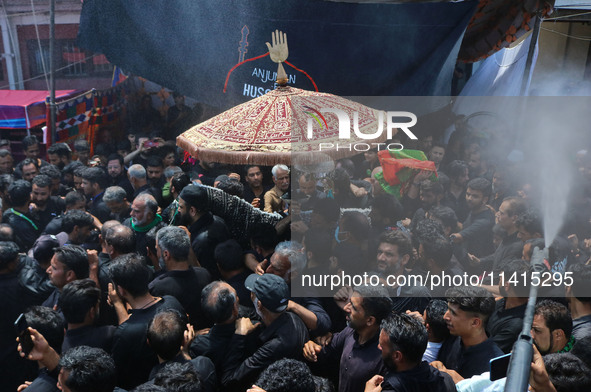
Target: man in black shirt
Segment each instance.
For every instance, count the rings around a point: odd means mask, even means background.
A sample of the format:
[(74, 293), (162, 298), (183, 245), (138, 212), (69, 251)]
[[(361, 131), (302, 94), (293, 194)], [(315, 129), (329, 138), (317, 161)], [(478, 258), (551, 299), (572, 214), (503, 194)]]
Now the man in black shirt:
[(486, 324), (494, 309), (495, 303), (494, 299), (488, 291), (481, 287), (458, 287), (449, 289), (447, 293), (448, 310), (443, 317), (451, 334), (457, 336), (454, 344), (450, 345), (447, 352), (440, 351), (439, 356), (441, 362), (437, 361), (432, 364), (438, 368), (446, 372), (454, 378), (459, 374), (462, 378), (468, 378), (489, 371), (489, 360), (504, 354), (485, 332)]
[(80, 346), (68, 351), (59, 361), (60, 372), (58, 378), (58, 382), (64, 391), (84, 391), (109, 392), (113, 391), (116, 379), (116, 371), (113, 359), (102, 349), (85, 346)]
[(20, 255), (18, 270), (18, 274), (21, 287), (25, 289), (25, 293), (19, 302), (30, 305), (41, 305), (56, 288), (51, 283), (46, 272), (49, 266), (54, 253), (54, 249), (60, 246), (58, 239), (52, 235), (41, 235), (35, 242), (28, 255)]
[(422, 356), (427, 346), (428, 336), (425, 326), (417, 319), (410, 315), (393, 313), (382, 322), (382, 328), (379, 338), (379, 343), (382, 350), (382, 358), (389, 372), (383, 377), (375, 376), (365, 385), (375, 387), (381, 383), (381, 391), (399, 391), (416, 392), (423, 391), (446, 392), (456, 391), (455, 385), (451, 377), (430, 366), (422, 360)]
[(53, 308), (57, 305), (62, 290), (65, 285), (75, 280), (88, 278), (90, 273), (89, 262), (89, 258), (86, 251), (82, 247), (75, 245), (70, 245), (57, 248), (48, 268), (47, 273), (51, 282), (56, 288), (46, 301), (42, 305)]
[(16, 272), (19, 261), (19, 248), (13, 241), (0, 241), (0, 295), (2, 299), (0, 302), (0, 330), (0, 361), (3, 365), (0, 368), (0, 378), (2, 381), (2, 387), (13, 392), (27, 376), (29, 380), (35, 376), (35, 370), (33, 366), (26, 367), (29, 363), (18, 356), (14, 323), (17, 318), (26, 308), (26, 304), (22, 300), (23, 290)]
[[(112, 352), (112, 356), (116, 363), (118, 376), (118, 386), (125, 389), (130, 390), (136, 386), (147, 381), (151, 370), (158, 363), (157, 356), (147, 343), (147, 326), (159, 309), (175, 309), (182, 314), (186, 313), (180, 303), (173, 296), (155, 297), (149, 293), (148, 286), (150, 275), (150, 271), (139, 256), (132, 254), (119, 257), (113, 261), (109, 269), (113, 283), (109, 283), (109, 298), (116, 308), (120, 323), (115, 332)], [(128, 304), (130, 308), (129, 314), (124, 303)]]
[(32, 179), (32, 185), (31, 200), (33, 207), (32, 213), (38, 223), (39, 229), (42, 233), (50, 221), (61, 214), (64, 208), (64, 203), (62, 199), (56, 196), (51, 196), (51, 179), (45, 175), (41, 174)]
[(118, 220), (116, 221), (122, 222), (130, 216), (131, 209), (131, 205), (128, 199), (128, 195), (124, 188), (117, 186), (111, 186), (106, 189), (103, 199), (107, 206), (111, 212), (111, 219)]
[[(331, 320), (316, 293), (306, 288), (306, 290), (298, 290), (288, 302), (288, 311), (292, 312), (299, 316), (313, 336), (318, 336), (326, 334), (330, 330), (331, 324)], [(265, 274), (273, 274), (282, 278), (288, 285), (291, 289), (292, 282), (296, 282), (305, 269), (306, 263), (306, 257), (302, 250), (302, 245), (294, 241), (283, 241), (276, 246), (274, 252), (269, 261)]]
[(412, 243), (408, 235), (405, 234), (401, 231), (398, 230), (394, 231), (386, 231), (379, 237), (376, 259), (376, 275), (383, 281), (384, 285), (389, 284), (387, 287), (394, 304), (394, 310), (400, 312), (405, 312), (406, 310), (417, 311), (421, 313), (424, 311), (430, 299), (430, 294), (426, 287), (421, 285), (411, 285), (399, 286), (395, 283), (399, 280), (394, 278), (393, 282), (386, 282), (389, 276), (397, 276), (406, 274), (406, 268), (412, 259), (413, 251)]
[(123, 157), (117, 154), (111, 154), (108, 158), (107, 168), (111, 181), (110, 185), (114, 186), (118, 186), (124, 189), (126, 193), (128, 200), (132, 198), (134, 191), (128, 177), (127, 172), (124, 166), (124, 161)]
[(488, 321), (486, 329), (489, 335), (501, 350), (506, 353), (510, 352), (522, 329), (525, 310), (528, 299), (529, 288), (524, 279), (529, 272), (529, 265), (522, 260), (515, 259), (504, 264), (503, 269), (504, 281), (499, 281), (499, 291), (503, 298), (495, 302), (495, 308)]
[(246, 352), (246, 336), (254, 331), (257, 327), (248, 319), (239, 319), (227, 354), (222, 377), (222, 384), (229, 390), (242, 390), (253, 384), (260, 372), (274, 362), (285, 357), (296, 359), (303, 358), (301, 349), (308, 338), (308, 330), (300, 318), (294, 314), (286, 311), (290, 293), (286, 282), (277, 276), (272, 274), (257, 275), (253, 274), (247, 280), (245, 285), (252, 292), (257, 311), (261, 316), (265, 328), (258, 337), (259, 343), (258, 349), (254, 352)]
[[(66, 245), (81, 245), (85, 243), (89, 237), (93, 228), (94, 228), (95, 222), (92, 216), (88, 212), (77, 210), (73, 210), (63, 216), (62, 226), (63, 230), (67, 235)], [(56, 237), (60, 238), (61, 234)]]
[(111, 351), (113, 336), (115, 329), (112, 325), (99, 327), (95, 326), (95, 322), (98, 318), (100, 303), (100, 291), (95, 282), (90, 279), (81, 279), (69, 283), (64, 287), (59, 300), (59, 304), (67, 324), (67, 329), (64, 341), (62, 347), (62, 352), (66, 352), (71, 348), (83, 345), (93, 347), (101, 348), (107, 352)]
[(149, 184), (153, 187), (158, 189), (162, 189), (166, 181), (166, 179), (163, 174), (164, 170), (162, 159), (158, 156), (153, 155), (148, 158), (146, 164), (146, 170)]
[(162, 220), (161, 216), (157, 214), (158, 204), (156, 200), (151, 194), (144, 193), (137, 196), (134, 200), (131, 207), (130, 218), (126, 219), (123, 223), (125, 226), (129, 227), (134, 231), (136, 240), (136, 251), (143, 256), (147, 256), (147, 238), (146, 238), (148, 231), (160, 223)]
[(569, 269), (573, 277), (573, 285), (566, 287), (566, 295), (573, 320), (573, 327), (572, 334), (578, 341), (586, 337), (591, 336), (591, 298), (587, 296), (588, 291), (591, 286), (591, 265), (574, 264)]
[(520, 258), (522, 254), (523, 243), (518, 237), (518, 229), (516, 223), (519, 216), (527, 211), (527, 203), (524, 199), (517, 197), (507, 197), (501, 204), (496, 214), (496, 222), (507, 232), (507, 236), (503, 240), (494, 253), (480, 259), (474, 255), (468, 254), (471, 263), (476, 266), (481, 270), (498, 272), (498, 269), (504, 261), (514, 258)]
[(99, 255), (99, 268), (98, 275), (101, 292), (101, 308), (97, 325), (118, 325), (117, 315), (114, 308), (108, 304), (108, 285), (111, 281), (109, 271), (109, 267), (112, 261), (119, 256), (135, 252), (135, 236), (133, 230), (126, 226), (120, 224), (116, 224), (116, 221), (108, 221), (103, 224), (100, 236), (104, 236), (105, 247), (105, 252)]
[(294, 193), (292, 197), (293, 200), (297, 200), (300, 204), (301, 211), (309, 211), (313, 210), (316, 204), (317, 200), (325, 198), (326, 194), (316, 188), (317, 180), (313, 174), (309, 173), (305, 173), (299, 176), (298, 183), (299, 187)]
[(160, 202), (161, 198), (161, 190), (153, 187), (147, 182), (147, 174), (146, 170), (142, 165), (138, 164), (134, 164), (129, 168), (128, 173), (128, 177), (134, 191), (133, 195), (133, 199), (137, 198), (137, 196), (143, 193), (147, 193), (153, 196), (158, 203)]
[(245, 267), (243, 260), (243, 252), (241, 247), (235, 239), (230, 239), (217, 245), (215, 249), (214, 257), (222, 278), (226, 282), (232, 286), (238, 295), (241, 304), (252, 308), (252, 303), (250, 300), (250, 293), (244, 285), (245, 280), (252, 272)]
[(29, 206), (32, 187), (28, 181), (22, 180), (17, 180), (8, 187), (8, 193), (13, 207), (5, 211), (2, 217), (2, 223), (8, 223), (18, 235), (15, 236), (15, 241), (19, 247), (23, 252), (27, 252), (41, 233), (38, 224), (29, 213)]
[(333, 336), (329, 344), (323, 347), (313, 341), (309, 341), (304, 345), (303, 353), (306, 360), (325, 366), (334, 363), (340, 363), (339, 380), (339, 392), (353, 392), (362, 390), (367, 380), (376, 374), (385, 375), (385, 368), (382, 359), (381, 352), (378, 347), (378, 339), (380, 332), (380, 323), (391, 312), (392, 302), (388, 296), (387, 290), (381, 287), (361, 286), (354, 289), (353, 294), (345, 308), (348, 327)]
[(206, 286), (201, 293), (201, 305), (204, 313), (208, 320), (214, 323), (208, 334), (203, 334), (197, 335), (191, 344), (190, 349), (190, 353), (193, 358), (202, 355), (210, 358), (213, 362), (220, 376), (223, 370), (222, 366), (229, 348), (229, 346), (235, 331), (235, 323), (238, 317), (240, 303), (236, 292), (231, 286), (224, 282), (220, 281), (214, 281)]
[(572, 331), (573, 324), (571, 314), (565, 305), (551, 300), (542, 300), (536, 304), (532, 325), (531, 334), (533, 341), (541, 355), (556, 353), (565, 353), (571, 350), (575, 341)]
[[(41, 334), (49, 345), (57, 354), (61, 353), (61, 349), (64, 336), (64, 321), (60, 314), (54, 310), (39, 306), (34, 306), (27, 311), (24, 315), (29, 327), (34, 328), (37, 332)], [(37, 378), (33, 382), (27, 389), (34, 392), (58, 392), (57, 383), (58, 371), (54, 369), (47, 369), (43, 359), (36, 361), (39, 369)]]
[(459, 221), (462, 222), (467, 218), (469, 211), (466, 201), (465, 192), (467, 183), (469, 179), (468, 172), (468, 165), (463, 161), (455, 160), (450, 163), (445, 172), (449, 176), (450, 182), (450, 186), (440, 204), (450, 207), (455, 211)]
[(86, 201), (85, 196), (75, 191), (71, 191), (66, 195), (65, 199), (65, 211), (60, 215), (54, 218), (49, 222), (45, 228), (44, 234), (56, 235), (63, 231), (62, 227), (64, 215), (73, 210), (86, 211)]
[(159, 371), (165, 367), (167, 363), (190, 363), (198, 374), (201, 382), (203, 392), (215, 392), (217, 382), (214, 364), (209, 358), (202, 356), (195, 357), (189, 360), (185, 357), (186, 349), (185, 331), (187, 330), (187, 319), (175, 310), (169, 309), (159, 311), (150, 322), (148, 326), (147, 337), (148, 343), (157, 355), (159, 363), (155, 365), (150, 374), (149, 379), (154, 379)]
[(185, 97), (181, 94), (177, 92), (172, 93), (174, 99), (175, 105), (170, 107), (167, 112), (166, 123), (168, 140), (175, 140), (177, 136), (189, 129), (193, 125), (197, 123), (198, 118), (195, 112), (189, 106), (185, 105)]
[(245, 175), (244, 179), (247, 185), (244, 188), (243, 197), (248, 203), (253, 203), (253, 200), (257, 199), (258, 203), (257, 208), (264, 210), (264, 199), (263, 194), (271, 188), (263, 186), (263, 174), (259, 166), (253, 165), (251, 166), (246, 166), (245, 171)]
[(36, 165), (38, 169), (48, 164), (49, 163), (39, 158), (40, 154), (40, 148), (38, 138), (34, 135), (28, 135), (23, 138), (22, 143), (23, 151), (26, 158), (25, 161), (28, 159), (32, 160)]
[(172, 295), (181, 303), (188, 314), (191, 324), (200, 329), (209, 326), (202, 312), (199, 293), (211, 280), (208, 271), (201, 267), (190, 267), (188, 260), (190, 249), (190, 240), (186, 231), (181, 228), (173, 226), (169, 226), (159, 230), (156, 239), (156, 248), (160, 266), (165, 272), (154, 279), (149, 285), (150, 293), (155, 296)]
[(71, 159), (71, 150), (67, 143), (57, 143), (50, 146), (47, 151), (47, 156), (50, 164), (58, 167), (61, 171), (66, 165), (70, 163)]
[(51, 180), (51, 188), (50, 188), (52, 196), (58, 196), (62, 197), (66, 195), (72, 188), (66, 185), (64, 180), (62, 180), (62, 172), (54, 165), (48, 165), (40, 168), (40, 174), (47, 175)]
[(4, 149), (0, 149), (0, 174), (13, 174), (14, 170), (14, 160), (11, 152), (7, 150)]
[(492, 228), (495, 222), (494, 212), (487, 204), (491, 190), (491, 186), (489, 181), (483, 178), (475, 178), (469, 182), (466, 192), (466, 201), (470, 210), (468, 217), (463, 225), (463, 229), (458, 233), (451, 234), (451, 238), (455, 244), (463, 244), (467, 252), (479, 257), (485, 256), (494, 252), (492, 240)]
[(104, 222), (110, 219), (110, 211), (102, 199), (103, 197), (104, 191), (109, 185), (109, 178), (105, 170), (99, 167), (92, 167), (82, 170), (82, 188), (88, 200), (88, 211), (100, 221)]
[(188, 227), (191, 234), (191, 245), (199, 263), (209, 271), (213, 278), (218, 278), (220, 275), (214, 260), (215, 247), (220, 243), (228, 239), (230, 235), (224, 220), (212, 214), (202, 202), (206, 190), (202, 186), (196, 185), (188, 185), (182, 191), (179, 196), (178, 220), (179, 224)]

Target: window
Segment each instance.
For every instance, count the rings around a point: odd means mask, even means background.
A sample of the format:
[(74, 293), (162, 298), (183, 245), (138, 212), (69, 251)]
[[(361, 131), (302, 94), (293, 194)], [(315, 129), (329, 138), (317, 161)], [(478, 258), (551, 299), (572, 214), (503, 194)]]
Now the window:
[[(107, 75), (112, 72), (113, 66), (109, 63), (104, 55), (95, 55), (77, 48), (75, 40), (56, 40), (54, 46), (56, 53), (54, 57), (56, 74), (56, 78), (86, 77), (91, 76)], [(49, 40), (41, 40), (40, 43), (36, 40), (27, 40), (27, 47), (29, 55), (30, 73), (31, 77), (39, 76), (49, 72)], [(45, 71), (43, 66), (45, 63)]]

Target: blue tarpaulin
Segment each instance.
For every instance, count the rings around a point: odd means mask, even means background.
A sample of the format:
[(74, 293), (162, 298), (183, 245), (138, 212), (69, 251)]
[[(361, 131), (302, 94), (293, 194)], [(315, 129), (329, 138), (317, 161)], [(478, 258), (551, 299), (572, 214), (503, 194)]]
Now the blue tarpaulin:
[(274, 75), (278, 67), (268, 58), (265, 42), (271, 42), (271, 33), (277, 29), (287, 33), (289, 56), (285, 68), (292, 86), (345, 96), (362, 95), (370, 96), (449, 95), (453, 70), (464, 32), (478, 2), (381, 4), (294, 0), (267, 1), (257, 0), (230, 1), (226, 0), (84, 0), (79, 33), (79, 45), (85, 49), (105, 54), (109, 61), (135, 74), (224, 110), (262, 94), (274, 87)]

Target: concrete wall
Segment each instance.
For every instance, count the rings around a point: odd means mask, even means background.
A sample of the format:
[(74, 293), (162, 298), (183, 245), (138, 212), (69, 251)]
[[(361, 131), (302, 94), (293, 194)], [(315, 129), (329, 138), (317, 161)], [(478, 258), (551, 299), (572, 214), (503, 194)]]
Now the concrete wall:
[(571, 95), (576, 91), (588, 88), (586, 82), (591, 83), (591, 73), (589, 69), (590, 41), (573, 37), (591, 39), (591, 24), (580, 22), (558, 22), (551, 21), (542, 23), (539, 40), (539, 52), (532, 79), (531, 89), (543, 93), (540, 95), (548, 95), (552, 93)]

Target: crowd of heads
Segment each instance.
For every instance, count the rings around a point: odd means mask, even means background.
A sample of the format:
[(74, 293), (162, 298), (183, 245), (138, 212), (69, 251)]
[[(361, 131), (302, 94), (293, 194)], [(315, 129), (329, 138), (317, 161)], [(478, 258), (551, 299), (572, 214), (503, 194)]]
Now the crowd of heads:
[[(343, 377), (324, 374), (309, 359), (327, 349), (306, 344), (354, 331), (348, 339), (372, 338), (387, 386), (393, 376), (409, 369), (421, 369), (427, 357), (440, 372), (468, 380), (474, 375), (460, 365), (458, 346), (485, 345), (487, 355), (509, 352), (519, 336), (533, 274), (547, 278), (548, 289), (541, 287), (530, 334), (556, 390), (572, 390), (571, 385), (588, 386), (589, 356), (582, 343), (591, 335), (591, 182), (588, 153), (579, 154), (573, 168), (579, 179), (567, 202), (567, 213), (556, 238), (546, 239), (537, 175), (531, 174), (527, 157), (516, 163), (467, 131), (457, 131), (446, 145), (432, 136), (413, 146), (435, 164), (436, 172), (413, 171), (399, 189), (384, 183), (389, 168), (381, 166), (384, 152), (372, 151), (336, 162), (336, 168), (327, 172), (302, 171), (286, 164), (233, 166), (204, 161), (182, 161), (174, 144), (159, 137), (159, 126), (173, 132), (174, 119), (159, 123), (144, 97), (142, 129), (133, 129), (118, 142), (114, 130), (106, 129), (92, 146), (85, 140), (55, 144), (44, 150), (37, 137), (27, 136), (21, 142), (24, 157), (18, 162), (8, 143), (0, 144), (0, 198), (3, 217), (0, 227), (0, 273), (18, 280), (23, 302), (13, 304), (60, 358), (57, 381), (65, 391), (112, 391), (116, 385), (142, 390), (207, 391), (211, 377), (221, 390), (251, 383), (268, 392), (328, 390)], [(288, 314), (296, 318), (293, 340), (305, 337), (293, 355), (284, 353), (253, 374), (238, 376), (251, 348), (244, 349), (243, 358), (232, 368), (217, 360), (218, 356), (234, 358), (231, 344), (216, 354), (189, 348), (196, 328), (224, 328), (245, 336), (274, 329)], [(111, 347), (71, 346), (67, 331), (83, 327), (109, 326), (120, 333), (148, 309), (167, 300), (170, 295), (185, 309), (162, 308), (142, 323), (148, 352), (160, 361), (148, 385), (121, 384), (122, 365)], [(292, 295), (309, 276), (326, 277), (315, 291), (303, 288), (302, 295)], [(335, 276), (363, 276), (371, 277), (362, 284), (351, 282), (329, 287)], [(215, 368), (213, 377), (193, 362), (200, 355), (210, 358)], [(472, 369), (485, 369), (488, 359), (478, 357)], [(546, 247), (551, 242), (545, 261), (534, 249)], [(191, 275), (191, 292), (179, 277)], [(178, 111), (186, 110), (178, 96)], [(433, 275), (442, 279), (433, 286)]]

